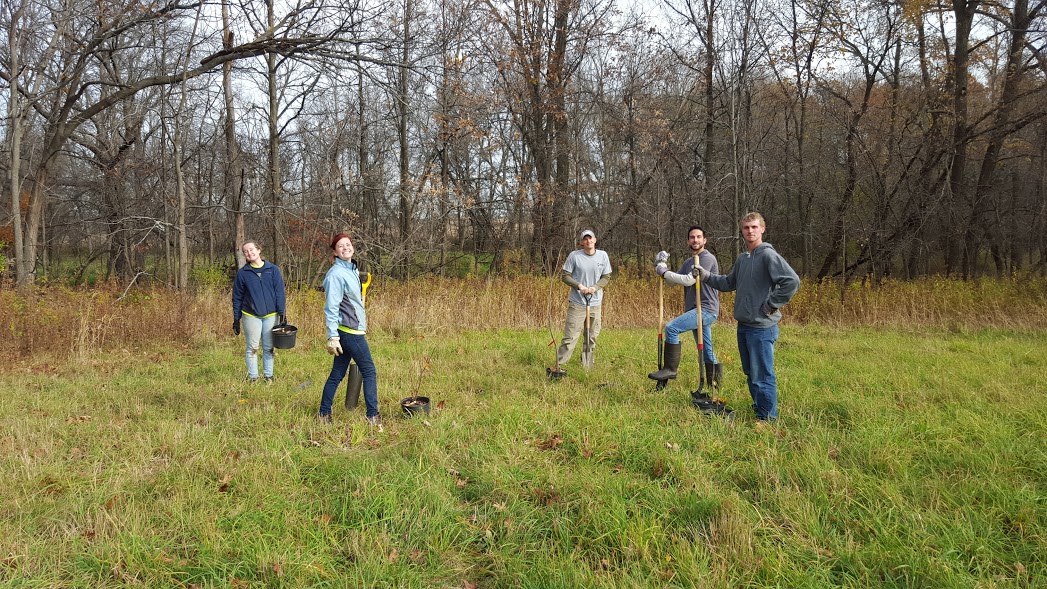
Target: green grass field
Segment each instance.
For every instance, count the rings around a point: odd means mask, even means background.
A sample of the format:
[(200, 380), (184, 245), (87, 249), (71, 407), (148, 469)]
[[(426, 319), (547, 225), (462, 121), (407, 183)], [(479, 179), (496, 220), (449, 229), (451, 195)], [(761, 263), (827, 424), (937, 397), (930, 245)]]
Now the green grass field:
[[(785, 325), (777, 349), (781, 420), (770, 430), (755, 429), (730, 325), (716, 325), (715, 336), (726, 379), (724, 393), (738, 411), (733, 420), (704, 416), (690, 408), (688, 390), (697, 386), (695, 351), (685, 349), (680, 381), (657, 393), (645, 375), (654, 365), (655, 331), (607, 328), (601, 336), (595, 371), (582, 372), (576, 352), (566, 380), (551, 384), (543, 374), (553, 357), (547, 329), (416, 335), (381, 332), (368, 336), (378, 365), (383, 431), (367, 427), (361, 407), (349, 414), (337, 398), (333, 427), (313, 421), (330, 362), (320, 342), (301, 337), (295, 350), (279, 351), (275, 386), (244, 384), (241, 340), (214, 336), (182, 349), (127, 349), (48, 362), (38, 357), (0, 371), (0, 584), (9, 587), (1035, 587), (1047, 584), (1047, 335), (1044, 331), (867, 329)], [(429, 396), (437, 406), (427, 418), (402, 419), (398, 401), (415, 393)]]

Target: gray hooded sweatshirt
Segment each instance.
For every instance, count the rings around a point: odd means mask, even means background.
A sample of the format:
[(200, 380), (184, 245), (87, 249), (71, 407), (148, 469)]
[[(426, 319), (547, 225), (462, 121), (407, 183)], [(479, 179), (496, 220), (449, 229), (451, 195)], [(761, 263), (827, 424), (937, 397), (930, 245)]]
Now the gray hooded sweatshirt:
[[(734, 304), (734, 318), (739, 322), (755, 327), (770, 327), (779, 322), (782, 316), (779, 309), (789, 301), (799, 288), (800, 280), (797, 274), (780, 254), (768, 243), (762, 243), (753, 250), (741, 253), (727, 275), (712, 274), (704, 282), (720, 291), (737, 291)], [(769, 314), (765, 313), (764, 303), (773, 311)]]

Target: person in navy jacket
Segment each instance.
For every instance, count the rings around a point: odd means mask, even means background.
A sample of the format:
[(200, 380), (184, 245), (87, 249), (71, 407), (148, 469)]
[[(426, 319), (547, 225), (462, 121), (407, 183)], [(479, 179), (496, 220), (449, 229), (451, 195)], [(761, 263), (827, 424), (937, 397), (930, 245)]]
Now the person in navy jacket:
[(242, 249), (246, 262), (237, 272), (232, 289), (233, 327), (234, 335), (239, 335), (242, 327), (245, 338), (245, 359), (249, 382), (254, 383), (259, 380), (258, 364), (258, 351), (261, 346), (264, 382), (271, 384), (274, 378), (273, 327), (286, 324), (286, 304), (285, 287), (282, 275), (278, 267), (262, 259), (262, 252), (255, 240), (244, 242)]

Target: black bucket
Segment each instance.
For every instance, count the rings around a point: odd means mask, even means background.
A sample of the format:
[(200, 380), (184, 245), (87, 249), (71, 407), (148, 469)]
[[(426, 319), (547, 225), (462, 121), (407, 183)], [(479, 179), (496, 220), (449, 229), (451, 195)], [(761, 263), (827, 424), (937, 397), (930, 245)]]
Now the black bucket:
[(430, 411), (430, 398), (423, 396), (416, 396), (406, 398), (401, 401), (401, 407), (404, 415), (408, 417), (423, 413), (428, 415)]
[(275, 348), (284, 349), (290, 349), (295, 347), (297, 331), (297, 327), (290, 325), (282, 325), (274, 328), (272, 332), (273, 344)]

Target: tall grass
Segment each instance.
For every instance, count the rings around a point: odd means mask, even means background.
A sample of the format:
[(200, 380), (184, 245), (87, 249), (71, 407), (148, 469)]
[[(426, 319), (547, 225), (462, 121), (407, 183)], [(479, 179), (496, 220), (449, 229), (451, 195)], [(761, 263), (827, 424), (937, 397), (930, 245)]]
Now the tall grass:
[[(229, 291), (216, 290), (182, 293), (163, 290), (133, 291), (126, 296), (117, 286), (78, 290), (56, 287), (26, 293), (14, 290), (0, 291), (0, 353), (10, 357), (28, 357), (38, 354), (69, 357), (163, 341), (173, 345), (187, 345), (195, 341), (208, 342), (231, 334), (231, 307)], [(1047, 328), (1047, 278), (1018, 278), (1011, 280), (982, 280), (971, 282), (937, 279), (904, 282), (888, 281), (873, 288), (856, 282), (843, 289), (836, 283), (804, 283), (796, 297), (785, 309), (785, 324), (814, 324), (840, 326), (900, 326), (954, 329), (988, 327), (1039, 329)], [(493, 279), (443, 279), (434, 277), (402, 283), (378, 279), (368, 293), (369, 329), (394, 333), (444, 334), (477, 329), (535, 329), (561, 331), (567, 287), (557, 280), (528, 277)], [(657, 281), (618, 277), (606, 288), (603, 317), (605, 328), (656, 328), (659, 322)], [(305, 341), (323, 337), (322, 293), (315, 291), (289, 291), (289, 322), (298, 326)], [(666, 289), (664, 318), (668, 320), (683, 310), (681, 289)], [(723, 293), (720, 324), (732, 324), (732, 293)]]
[[(1041, 377), (1047, 369), (1047, 336), (1041, 331), (919, 329), (793, 325), (783, 330), (777, 353), (782, 417), (771, 431), (754, 428), (728, 325), (713, 326), (725, 374), (724, 393), (739, 410), (733, 421), (705, 417), (689, 408), (687, 390), (695, 384), (694, 351), (688, 351), (680, 379), (656, 394), (645, 375), (655, 362), (650, 330), (625, 328), (603, 333), (597, 351), (597, 371), (583, 372), (573, 360), (567, 379), (553, 384), (543, 374), (551, 355), (541, 329), (463, 330), (430, 335), (383, 329), (370, 336), (378, 367), (384, 430), (371, 429), (337, 400), (333, 428), (312, 420), (330, 360), (319, 345), (278, 352), (276, 386), (250, 386), (243, 383), (242, 343), (226, 335), (174, 350), (159, 337), (67, 362), (32, 361), (0, 371), (0, 587), (565, 587), (935, 587), (1039, 587), (1047, 576), (1047, 418)], [(434, 412), (425, 418), (397, 419), (398, 400), (415, 391), (433, 397)], [(225, 314), (224, 302), (215, 297), (215, 314)]]

